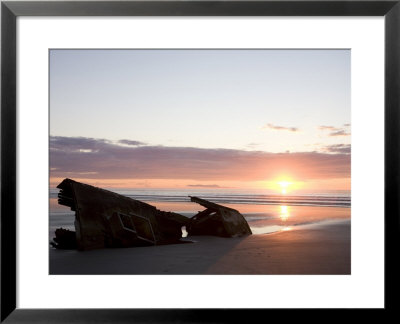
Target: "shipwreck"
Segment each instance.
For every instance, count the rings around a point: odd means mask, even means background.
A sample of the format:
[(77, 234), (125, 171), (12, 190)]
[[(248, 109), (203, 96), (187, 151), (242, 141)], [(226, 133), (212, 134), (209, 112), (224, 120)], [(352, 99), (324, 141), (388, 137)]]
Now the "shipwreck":
[(196, 197), (190, 197), (191, 201), (199, 204), (206, 208), (205, 210), (201, 211), (196, 215), (192, 217), (186, 227), (188, 235), (211, 235), (225, 237), (237, 237), (252, 234), (250, 227), (244, 217), (237, 210), (230, 208)]
[(191, 201), (198, 203), (207, 208), (191, 218), (172, 212), (162, 211), (151, 205), (110, 191), (65, 178), (57, 187), (61, 190), (58, 194), (58, 203), (71, 208), (75, 213), (75, 232), (60, 228), (55, 231), (55, 237), (51, 243), (53, 247), (60, 249), (70, 249), (87, 250), (111, 247), (126, 247), (171, 244), (182, 243), (182, 226), (186, 227), (188, 235), (214, 235), (224, 237), (235, 237), (251, 234), (251, 230), (243, 216), (236, 210), (195, 197), (190, 197)]

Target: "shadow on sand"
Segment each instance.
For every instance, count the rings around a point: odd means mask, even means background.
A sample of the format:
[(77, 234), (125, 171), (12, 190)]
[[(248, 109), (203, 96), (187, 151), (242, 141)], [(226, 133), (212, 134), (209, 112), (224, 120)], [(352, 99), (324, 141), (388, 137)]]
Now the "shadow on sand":
[(194, 243), (168, 245), (158, 246), (106, 249), (87, 251), (82, 252), (75, 250), (57, 250), (51, 247), (50, 252), (49, 274), (69, 274), (100, 274), (98, 275), (111, 274), (119, 275), (128, 274), (174, 274), (178, 275), (187, 274), (204, 274), (212, 265), (216, 263), (238, 244), (247, 238), (246, 237), (234, 238), (224, 238), (208, 236), (194, 236), (190, 238)]

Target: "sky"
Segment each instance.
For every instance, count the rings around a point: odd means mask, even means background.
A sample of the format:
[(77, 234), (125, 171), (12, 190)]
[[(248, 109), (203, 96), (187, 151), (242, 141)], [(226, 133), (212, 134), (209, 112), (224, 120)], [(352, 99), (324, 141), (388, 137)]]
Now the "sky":
[(50, 182), (55, 185), (66, 177), (108, 187), (189, 188), (277, 188), (284, 186), (292, 189), (307, 188), (311, 190), (350, 190), (350, 152), (351, 136), (350, 105), (350, 50), (50, 50)]

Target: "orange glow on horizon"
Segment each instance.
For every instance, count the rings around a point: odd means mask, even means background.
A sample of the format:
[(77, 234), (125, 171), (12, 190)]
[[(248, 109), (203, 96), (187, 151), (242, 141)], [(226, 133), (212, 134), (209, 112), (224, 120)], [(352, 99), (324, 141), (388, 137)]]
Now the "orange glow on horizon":
[(280, 177), (274, 180), (265, 182), (264, 185), (265, 188), (275, 191), (279, 191), (282, 195), (284, 195), (304, 187), (304, 182), (294, 180), (293, 178), (287, 177)]
[(121, 179), (97, 178), (82, 177), (66, 173), (65, 177), (50, 177), (50, 187), (55, 188), (65, 178), (70, 178), (77, 181), (89, 184), (94, 186), (106, 188), (136, 188), (140, 189), (144, 188), (151, 189), (190, 189), (194, 190), (201, 189), (228, 190), (232, 189), (253, 190), (269, 190), (273, 193), (278, 193), (282, 195), (291, 194), (297, 191), (344, 190), (351, 190), (351, 178), (323, 179), (297, 180), (291, 177), (277, 177), (269, 180), (247, 181), (211, 180), (175, 179), (131, 179), (133, 178)]

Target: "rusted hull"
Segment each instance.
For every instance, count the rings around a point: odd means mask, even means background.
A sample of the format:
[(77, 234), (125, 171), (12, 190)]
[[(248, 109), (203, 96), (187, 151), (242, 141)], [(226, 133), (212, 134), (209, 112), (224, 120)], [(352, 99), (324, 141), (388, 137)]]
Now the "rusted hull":
[(188, 218), (178, 214), (165, 212), (158, 210), (153, 206), (109, 191), (74, 181), (66, 179), (57, 186), (61, 190), (59, 194), (59, 204), (67, 206), (76, 212), (75, 224), (77, 247), (81, 250), (94, 249), (108, 247), (124, 247), (165, 244), (178, 242), (182, 235), (181, 228), (187, 224)]
[(189, 235), (211, 235), (225, 237), (238, 237), (252, 234), (250, 227), (244, 217), (237, 210), (213, 203), (203, 199), (195, 197), (190, 197), (192, 202), (195, 202), (207, 208), (205, 210), (200, 212), (191, 218), (190, 222), (186, 228)]
[(67, 229), (59, 228), (55, 230), (55, 237), (53, 238), (53, 242), (49, 243), (52, 244), (50, 245), (58, 249), (77, 249), (76, 232)]
[(127, 247), (178, 243), (182, 237), (182, 227), (186, 225), (187, 235), (212, 235), (224, 237), (235, 237), (252, 234), (250, 229), (244, 217), (236, 210), (195, 197), (191, 197), (191, 201), (198, 203), (207, 208), (190, 219), (179, 214), (161, 211), (146, 203), (117, 194), (110, 191), (74, 181), (70, 179), (65, 179), (56, 187), (60, 189), (58, 203), (70, 207), (75, 213), (75, 232), (60, 229), (56, 230), (56, 236), (52, 245), (57, 248), (72, 248), (76, 247), (80, 250), (85, 250), (109, 247)]

